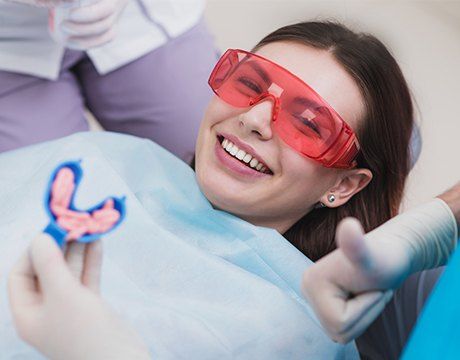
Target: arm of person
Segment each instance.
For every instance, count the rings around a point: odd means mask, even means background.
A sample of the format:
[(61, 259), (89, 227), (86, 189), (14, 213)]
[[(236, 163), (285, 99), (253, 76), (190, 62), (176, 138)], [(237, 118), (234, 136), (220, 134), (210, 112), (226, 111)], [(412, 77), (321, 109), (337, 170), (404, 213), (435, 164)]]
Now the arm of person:
[(100, 241), (87, 245), (75, 243), (68, 246), (65, 257), (52, 238), (42, 233), (33, 240), (27, 251), (18, 262), (10, 274), (8, 283), (10, 304), (16, 328), (19, 336), (46, 356), (53, 359), (150, 359), (148, 351), (138, 334), (120, 319), (102, 300), (98, 294), (102, 250)]
[(333, 340), (344, 343), (351, 341), (361, 334), (377, 317), (381, 313), (392, 296), (393, 292), (409, 275), (419, 271), (444, 265), (456, 245), (457, 239), (457, 225), (459, 221), (460, 183), (427, 204), (426, 204), (398, 216), (371, 232), (365, 235), (358, 221), (354, 219), (345, 219), (337, 228), (337, 237), (338, 249), (321, 259), (305, 272), (303, 280), (304, 293), (317, 314), (326, 331)]
[[(418, 272), (410, 276), (395, 292), (393, 297), (385, 307), (383, 311), (371, 325), (365, 330), (363, 334), (356, 339), (356, 343), (360, 354), (363, 358), (368, 359), (382, 358), (389, 359), (399, 359), (401, 354), (420, 315), (425, 304), (438, 280), (444, 271), (445, 267), (441, 266), (433, 269)], [(460, 202), (457, 201), (457, 196), (456, 186), (441, 195), (438, 197), (446, 202), (454, 215), (457, 222), (457, 228), (460, 228), (458, 221), (460, 218)]]
[(460, 182), (442, 194), (438, 196), (438, 198), (442, 199), (449, 207), (453, 214), (457, 224), (457, 228), (460, 229)]

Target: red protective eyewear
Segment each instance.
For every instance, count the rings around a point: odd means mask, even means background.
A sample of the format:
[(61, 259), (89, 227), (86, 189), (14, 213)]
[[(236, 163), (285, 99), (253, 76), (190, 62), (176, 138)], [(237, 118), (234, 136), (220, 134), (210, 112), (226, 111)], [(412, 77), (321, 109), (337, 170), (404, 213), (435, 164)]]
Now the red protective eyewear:
[(237, 107), (251, 107), (258, 103), (269, 99), (273, 101), (272, 117), (274, 130), (284, 142), (303, 155), (319, 162), (327, 167), (342, 168), (352, 168), (356, 166), (356, 160), (360, 147), (357, 139), (352, 129), (312, 88), (292, 73), (273, 62), (258, 55), (238, 49), (230, 49), (225, 52), (216, 65), (209, 78), (209, 84), (218, 97), (230, 105)]

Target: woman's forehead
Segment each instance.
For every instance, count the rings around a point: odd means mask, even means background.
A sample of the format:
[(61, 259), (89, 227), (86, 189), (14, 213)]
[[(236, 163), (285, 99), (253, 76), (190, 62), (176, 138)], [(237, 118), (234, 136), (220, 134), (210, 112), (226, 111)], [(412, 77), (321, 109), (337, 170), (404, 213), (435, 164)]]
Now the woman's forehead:
[(327, 103), (331, 105), (350, 126), (356, 130), (358, 122), (362, 118), (365, 111), (364, 101), (359, 88), (355, 81), (342, 66), (337, 61), (330, 52), (294, 42), (275, 42), (263, 46), (256, 51), (256, 53), (276, 63), (294, 74), (305, 82), (315, 90)]

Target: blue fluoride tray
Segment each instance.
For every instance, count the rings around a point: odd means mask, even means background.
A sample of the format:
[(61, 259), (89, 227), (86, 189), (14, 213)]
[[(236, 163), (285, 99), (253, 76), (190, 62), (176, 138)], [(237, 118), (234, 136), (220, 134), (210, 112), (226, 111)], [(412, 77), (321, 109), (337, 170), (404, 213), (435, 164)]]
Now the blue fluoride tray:
[(86, 234), (75, 240), (82, 243), (89, 243), (97, 240), (115, 230), (123, 221), (126, 215), (125, 197), (120, 198), (114, 197), (107, 197), (97, 205), (94, 206), (88, 209), (77, 209), (74, 204), (75, 195), (78, 190), (80, 182), (83, 177), (83, 171), (81, 167), (81, 160), (75, 161), (66, 161), (57, 166), (52, 173), (45, 192), (44, 201), (45, 210), (48, 215), (50, 222), (43, 231), (54, 238), (61, 248), (64, 244), (68, 232), (60, 227), (57, 223), (55, 215), (52, 212), (50, 208), (51, 190), (52, 185), (59, 171), (63, 168), (67, 167), (73, 172), (74, 176), (75, 188), (71, 198), (69, 209), (79, 212), (80, 211), (85, 211), (91, 213), (102, 208), (107, 200), (113, 199), (114, 203), (114, 208), (120, 213), (120, 217), (116, 224), (107, 231), (102, 233), (92, 234)]

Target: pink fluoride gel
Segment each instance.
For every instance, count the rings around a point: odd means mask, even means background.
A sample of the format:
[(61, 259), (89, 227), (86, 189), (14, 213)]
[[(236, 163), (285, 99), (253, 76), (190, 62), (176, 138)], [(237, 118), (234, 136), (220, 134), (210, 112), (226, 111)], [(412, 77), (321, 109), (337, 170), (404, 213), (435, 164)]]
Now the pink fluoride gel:
[(63, 229), (67, 231), (66, 241), (75, 240), (86, 234), (92, 234), (103, 233), (109, 230), (117, 223), (120, 218), (120, 213), (114, 207), (114, 201), (111, 199), (107, 200), (101, 209), (96, 210), (91, 213), (84, 211), (77, 211), (69, 209), (72, 196), (75, 190), (74, 175), (72, 171), (68, 168), (62, 168), (57, 174), (52, 185), (51, 189), (50, 210), (56, 218), (57, 224)]

